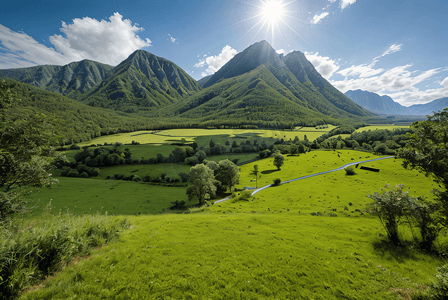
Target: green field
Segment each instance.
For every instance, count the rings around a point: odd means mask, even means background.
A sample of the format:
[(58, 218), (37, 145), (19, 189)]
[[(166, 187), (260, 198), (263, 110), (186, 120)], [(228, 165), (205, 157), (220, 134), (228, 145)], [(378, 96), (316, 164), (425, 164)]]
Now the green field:
[(359, 132), (371, 130), (371, 131), (378, 130), (386, 130), (403, 129), (407, 129), (411, 128), (409, 126), (399, 125), (389, 125), (379, 124), (377, 125), (371, 125), (357, 129), (356, 132)]
[[(68, 267), (56, 277), (45, 284), (45, 288), (23, 295), (22, 299), (213, 299), (393, 299), (409, 297), (410, 293), (430, 284), (437, 267), (445, 263), (442, 259), (408, 248), (394, 247), (385, 242), (385, 233), (378, 219), (367, 212), (367, 206), (372, 200), (366, 196), (389, 184), (404, 184), (407, 191), (415, 196), (432, 197), (431, 191), (435, 186), (431, 179), (412, 171), (404, 170), (399, 160), (388, 159), (364, 164), (381, 169), (379, 173), (356, 169), (356, 175), (346, 176), (343, 170), (269, 188), (257, 194), (252, 200), (235, 202), (231, 200), (211, 206), (196, 214), (165, 214), (154, 216), (129, 217), (133, 227), (122, 234), (120, 240), (92, 253), (88, 259)], [(296, 157), (287, 157), (281, 171), (272, 166), (272, 158), (241, 166), (240, 187), (254, 185), (250, 171), (257, 163), (262, 174), (258, 186), (273, 182), (274, 178), (289, 179), (332, 169), (354, 161), (372, 159), (378, 156), (362, 152), (343, 150), (337, 151), (315, 151)], [(166, 188), (158, 194), (152, 188), (162, 188), (127, 182), (80, 179), (61, 181), (60, 191), (67, 190), (65, 196), (48, 193), (56, 206), (55, 198), (63, 198), (71, 202), (82, 201), (70, 199), (69, 194), (82, 198), (80, 190), (84, 190), (85, 198), (95, 203), (108, 193), (113, 184), (121, 186), (123, 193), (116, 198), (122, 200), (122, 209), (130, 209), (131, 205), (140, 206), (150, 213), (152, 202), (145, 204), (145, 200), (178, 194), (182, 200), (182, 188)], [(98, 198), (88, 193), (88, 182), (105, 184), (98, 192)], [(410, 232), (403, 230), (402, 236), (410, 239)]]
[(107, 143), (109, 144), (117, 142), (125, 144), (129, 144), (133, 141), (143, 144), (155, 144), (178, 143), (183, 141), (188, 142), (196, 141), (200, 147), (207, 146), (211, 138), (212, 139), (223, 146), (227, 139), (231, 144), (234, 138), (237, 142), (249, 139), (252, 141), (257, 138), (261, 144), (261, 138), (266, 138), (274, 140), (282, 138), (286, 140), (293, 139), (297, 136), (303, 141), (304, 135), (311, 141), (334, 128), (334, 126), (329, 126), (328, 128), (319, 130), (312, 128), (303, 128), (297, 131), (262, 130), (244, 129), (174, 129), (161, 131), (153, 134), (152, 131), (140, 131), (129, 133), (123, 133), (99, 137), (77, 145), (82, 146), (87, 146)]
[[(177, 200), (186, 200), (186, 187), (168, 187), (116, 180), (104, 180), (71, 178), (63, 177), (59, 179), (60, 183), (51, 188), (44, 188), (38, 193), (32, 194), (29, 198), (34, 201), (31, 204), (40, 206), (32, 212), (35, 215), (40, 215), (43, 209), (51, 200), (55, 210), (65, 212), (68, 210), (72, 211), (76, 214), (107, 212), (112, 215), (160, 214), (171, 206), (171, 202)], [(197, 202), (193, 201), (186, 204), (192, 205), (197, 204)]]

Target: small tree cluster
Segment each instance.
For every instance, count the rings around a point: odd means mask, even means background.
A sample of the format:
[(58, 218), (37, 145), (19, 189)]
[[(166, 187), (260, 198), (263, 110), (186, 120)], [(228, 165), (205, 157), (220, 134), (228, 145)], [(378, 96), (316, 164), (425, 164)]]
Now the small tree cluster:
[(436, 222), (432, 215), (437, 209), (437, 204), (430, 202), (425, 202), (421, 199), (412, 197), (406, 192), (403, 192), (403, 185), (398, 185), (391, 189), (387, 184), (385, 193), (377, 193), (367, 196), (375, 201), (372, 206), (374, 212), (376, 212), (391, 242), (395, 245), (401, 245), (399, 234), (399, 224), (407, 224), (413, 233), (413, 227), (417, 227), (420, 232), (420, 239), (414, 236), (417, 243), (425, 250), (431, 250), (439, 230)]

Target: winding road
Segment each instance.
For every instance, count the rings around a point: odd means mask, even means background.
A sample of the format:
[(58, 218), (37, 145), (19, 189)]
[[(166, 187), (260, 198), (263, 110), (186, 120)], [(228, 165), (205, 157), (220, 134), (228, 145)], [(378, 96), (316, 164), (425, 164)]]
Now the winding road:
[[(281, 184), (289, 183), (292, 182), (312, 177), (330, 173), (333, 172), (342, 170), (350, 166), (356, 165), (358, 164), (387, 159), (394, 158), (394, 156), (386, 156), (388, 157), (384, 157), (368, 160), (350, 163), (336, 169), (334, 169), (327, 171), (309, 175), (297, 178), (282, 182)], [(257, 189), (250, 195), (252, 196), (261, 191), (272, 186), (270, 184), (263, 187)], [(232, 198), (228, 197), (214, 202), (214, 204), (215, 204), (226, 201)]]

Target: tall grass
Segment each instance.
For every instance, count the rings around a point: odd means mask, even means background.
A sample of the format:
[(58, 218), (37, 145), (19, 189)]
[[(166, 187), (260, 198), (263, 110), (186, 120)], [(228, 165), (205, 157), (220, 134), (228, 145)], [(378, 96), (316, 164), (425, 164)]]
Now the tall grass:
[(94, 215), (76, 216), (70, 213), (52, 213), (51, 201), (44, 214), (40, 218), (24, 219), (17, 219), (8, 224), (0, 224), (0, 299), (14, 299), (26, 288), (65, 266), (76, 255), (87, 255), (91, 249), (109, 242), (117, 238), (119, 230), (128, 227), (128, 222), (126, 218), (109, 217), (105, 215)]

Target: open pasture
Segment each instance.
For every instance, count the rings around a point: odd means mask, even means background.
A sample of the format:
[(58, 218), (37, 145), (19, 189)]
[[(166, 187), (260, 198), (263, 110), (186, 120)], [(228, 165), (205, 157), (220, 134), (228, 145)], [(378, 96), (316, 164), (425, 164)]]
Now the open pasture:
[[(256, 194), (255, 199), (244, 204), (240, 202), (236, 205), (229, 201), (216, 204), (210, 209), (222, 212), (248, 212), (267, 213), (292, 211), (300, 215), (309, 215), (313, 213), (325, 215), (335, 214), (339, 217), (361, 217), (361, 211), (365, 212), (369, 204), (373, 202), (367, 195), (384, 190), (387, 184), (391, 185), (404, 184), (405, 189), (410, 195), (415, 197), (422, 196), (427, 199), (434, 199), (431, 191), (438, 186), (435, 182), (416, 171), (404, 170), (401, 165), (401, 161), (392, 158), (383, 160), (364, 163), (355, 168), (356, 174), (351, 176), (346, 175), (344, 170), (337, 171), (268, 188)], [(255, 187), (255, 182), (251, 181), (256, 177), (250, 174), (253, 169), (253, 165), (258, 163), (262, 175), (258, 182), (258, 188), (272, 183), (274, 178), (279, 178), (283, 181), (337, 168), (352, 162), (351, 157), (357, 161), (373, 159), (377, 156), (355, 151), (320, 151), (306, 154), (299, 157), (287, 157), (281, 171), (270, 172), (272, 168), (272, 159), (267, 159), (241, 166), (240, 187)], [(362, 166), (380, 169), (379, 173), (360, 169)], [(325, 165), (321, 162), (324, 157), (326, 158)]]
[(390, 124), (392, 125), (383, 124), (379, 124), (377, 125), (371, 125), (357, 129), (355, 132), (359, 132), (371, 130), (371, 131), (378, 130), (389, 130), (393, 131), (395, 129), (406, 129), (410, 128), (410, 126), (400, 125), (396, 125)]
[(326, 132), (330, 131), (333, 126), (329, 126), (329, 128), (318, 130), (313, 128), (305, 129), (303, 128), (298, 131), (284, 130), (268, 130), (246, 129), (173, 129), (152, 133), (152, 131), (141, 131), (103, 136), (78, 144), (81, 146), (88, 146), (92, 144), (102, 144), (107, 143), (109, 144), (117, 142), (125, 144), (129, 144), (133, 141), (143, 144), (165, 144), (196, 141), (199, 146), (208, 146), (208, 142), (212, 139), (223, 146), (227, 139), (232, 143), (234, 138), (238, 142), (241, 140), (253, 140), (258, 139), (260, 143), (262, 138), (272, 139), (274, 140), (283, 138), (284, 140), (294, 139), (297, 135), (301, 141), (306, 134), (309, 140), (312, 141)]
[(98, 177), (100, 179), (106, 179), (107, 176), (113, 177), (114, 174), (127, 175), (137, 175), (142, 178), (148, 174), (152, 178), (160, 177), (161, 173), (165, 173), (167, 177), (174, 178), (181, 178), (177, 175), (182, 172), (188, 174), (191, 166), (183, 164), (165, 163), (160, 164), (146, 164), (126, 165), (122, 165), (100, 168), (100, 173)]
[[(28, 199), (33, 200), (32, 205), (38, 204), (39, 207), (33, 211), (33, 215), (40, 215), (44, 207), (48, 204), (51, 199), (55, 210), (65, 212), (68, 210), (72, 211), (76, 214), (95, 213), (99, 212), (103, 213), (107, 212), (112, 215), (158, 214), (168, 209), (173, 201), (178, 200), (186, 200), (186, 187), (169, 187), (136, 183), (119, 180), (99, 180), (61, 177), (59, 179), (60, 183), (50, 188), (43, 188), (37, 193), (30, 195)], [(195, 201), (187, 202), (192, 205), (197, 204)]]

